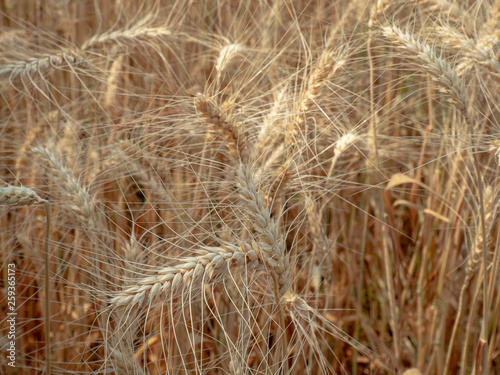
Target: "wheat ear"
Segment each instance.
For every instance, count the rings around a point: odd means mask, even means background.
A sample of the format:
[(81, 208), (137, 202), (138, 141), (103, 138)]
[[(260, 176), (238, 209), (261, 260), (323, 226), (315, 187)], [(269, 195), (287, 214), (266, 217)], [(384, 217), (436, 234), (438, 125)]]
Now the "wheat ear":
[(442, 41), (460, 56), (460, 60), (455, 69), (458, 75), (462, 76), (473, 68), (475, 64), (483, 66), (496, 77), (500, 71), (500, 65), (495, 55), (495, 45), (499, 35), (492, 35), (488, 33), (482, 35), (478, 38), (473, 39), (461, 32), (449, 26), (440, 26), (436, 28), (437, 35), (442, 39)]
[(264, 206), (263, 200), (253, 181), (253, 175), (250, 168), (241, 164), (236, 174), (236, 181), (239, 186), (240, 197), (247, 209), (246, 213), (252, 221), (254, 229), (260, 234), (261, 241), (258, 244), (261, 251), (260, 255), (264, 264), (271, 270), (278, 286), (278, 292), (277, 299), (281, 298), (288, 289), (290, 282), (290, 268), (288, 256), (286, 253), (286, 246), (284, 236), (280, 234), (277, 222), (271, 216), (270, 210)]
[(146, 27), (138, 25), (127, 29), (107, 32), (93, 37), (84, 42), (82, 46), (82, 50), (86, 50), (105, 44), (110, 43), (123, 44), (143, 41), (149, 39), (168, 37), (173, 35), (171, 31), (165, 27)]
[(17, 206), (15, 207), (24, 206), (28, 206), (46, 203), (47, 201), (39, 197), (36, 192), (29, 188), (22, 186), (16, 186), (9, 185), (0, 187), (0, 205)]
[(199, 115), (204, 119), (206, 123), (210, 124), (217, 137), (223, 141), (227, 145), (229, 157), (234, 160), (238, 160), (245, 159), (244, 148), (243, 144), (239, 140), (238, 130), (230, 117), (222, 110), (215, 105), (212, 101), (208, 99), (202, 94), (198, 92), (195, 102), (195, 106)]
[[(275, 296), (278, 307), (282, 305), (283, 297), (290, 287), (291, 279), (291, 274), (289, 260), (289, 256), (286, 252), (286, 248), (285, 237), (281, 234), (277, 223), (272, 217), (269, 208), (265, 207), (261, 194), (257, 189), (254, 182), (253, 172), (250, 168), (241, 163), (236, 173), (236, 179), (239, 189), (240, 197), (247, 209), (246, 213), (249, 217), (255, 230), (260, 234), (260, 241), (256, 247), (259, 251), (259, 256), (262, 262), (270, 272), (274, 280), (275, 288)], [(283, 372), (288, 373), (288, 342), (285, 324), (285, 317), (283, 309), (279, 308), (278, 314), (279, 322), (279, 331), (278, 335), (280, 344), (276, 349), (281, 351), (280, 355), (282, 359), (276, 363), (277, 368), (283, 367)]]
[(472, 124), (469, 113), (470, 101), (464, 84), (453, 67), (446, 61), (437, 55), (435, 50), (430, 46), (413, 37), (410, 33), (406, 32), (395, 26), (381, 27), (382, 34), (391, 41), (400, 46), (405, 53), (407, 57), (415, 58), (419, 63), (419, 67), (423, 69), (431, 75), (433, 79), (441, 86), (442, 91), (448, 94), (449, 98), (462, 113), (470, 127)]
[(219, 55), (216, 62), (215, 68), (219, 74), (224, 71), (234, 57), (235, 57), (240, 53), (244, 52), (246, 49), (238, 44), (229, 44), (221, 48)]
[(487, 186), (484, 192), (484, 199), (485, 205), (484, 209), (485, 215), (485, 221), (486, 233), (484, 233), (479, 228), (475, 236), (471, 254), (468, 259), (466, 269), (466, 276), (464, 281), (464, 285), (468, 285), (474, 274), (480, 261), (484, 246), (484, 241), (488, 244), (491, 240), (490, 233), (496, 216), (497, 206), (495, 202), (495, 195), (491, 186)]
[[(115, 149), (105, 149), (108, 154), (101, 157), (102, 161), (99, 167), (94, 169), (88, 176), (88, 181), (95, 181), (96, 178), (109, 174), (111, 178), (116, 178), (116, 175), (113, 177), (111, 172), (116, 172), (116, 168), (121, 172), (120, 176), (131, 177), (139, 188), (145, 188), (155, 200), (155, 202), (160, 202), (165, 199), (167, 193), (158, 179), (148, 173), (148, 168), (145, 168), (138, 160), (148, 160), (149, 155), (137, 146), (129, 141), (121, 141)], [(131, 155), (135, 156), (132, 159)]]
[(137, 284), (120, 292), (115, 296), (111, 298), (110, 303), (115, 306), (143, 304), (164, 296), (167, 300), (178, 297), (188, 288), (196, 287), (205, 283), (213, 284), (219, 281), (230, 269), (245, 265), (249, 269), (260, 270), (264, 269), (258, 256), (259, 249), (243, 242), (238, 246), (226, 244), (220, 247), (203, 247), (200, 251), (204, 255), (184, 258), (179, 264), (157, 270), (156, 275), (143, 278), (137, 281)]
[(32, 77), (36, 74), (43, 75), (52, 68), (57, 68), (63, 66), (73, 66), (84, 67), (88, 65), (87, 61), (74, 52), (63, 52), (61, 51), (54, 54), (46, 54), (36, 58), (31, 58), (25, 61), (21, 61), (7, 65), (0, 71), (0, 79), (5, 76), (9, 76), (11, 80), (18, 76), (25, 76)]
[[(308, 80), (305, 92), (302, 95), (298, 104), (299, 110), (287, 127), (285, 134), (285, 143), (289, 150), (296, 149), (298, 140), (302, 139), (307, 132), (305, 128), (307, 124), (304, 117), (312, 108), (315, 104), (320, 95), (325, 83), (332, 78), (339, 68), (345, 64), (346, 61), (347, 47), (339, 52), (326, 49), (317, 62)], [(298, 137), (302, 133), (302, 137)]]
[(35, 147), (31, 150), (39, 156), (54, 178), (60, 185), (62, 191), (70, 205), (69, 205), (72, 210), (79, 215), (82, 220), (87, 223), (94, 229), (97, 225), (93, 216), (94, 207), (91, 196), (89, 194), (86, 188), (81, 185), (72, 175), (68, 169), (63, 164), (48, 148)]

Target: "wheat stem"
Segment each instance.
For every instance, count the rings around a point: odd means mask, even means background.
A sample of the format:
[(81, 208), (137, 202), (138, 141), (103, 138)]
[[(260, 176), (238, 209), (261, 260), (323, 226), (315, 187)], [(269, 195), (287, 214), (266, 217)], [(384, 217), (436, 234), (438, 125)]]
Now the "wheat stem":
[(50, 334), (51, 330), (50, 325), (50, 289), (49, 266), (49, 246), (50, 224), (50, 208), (49, 201), (43, 199), (38, 196), (34, 190), (23, 186), (16, 186), (9, 185), (0, 187), (0, 205), (5, 205), (15, 207), (29, 206), (43, 204), (45, 205), (46, 217), (46, 224), (44, 240), (44, 278), (45, 300), (44, 309), (45, 307), (45, 355), (46, 359), (45, 368), (45, 374), (50, 375), (51, 371), (51, 365)]

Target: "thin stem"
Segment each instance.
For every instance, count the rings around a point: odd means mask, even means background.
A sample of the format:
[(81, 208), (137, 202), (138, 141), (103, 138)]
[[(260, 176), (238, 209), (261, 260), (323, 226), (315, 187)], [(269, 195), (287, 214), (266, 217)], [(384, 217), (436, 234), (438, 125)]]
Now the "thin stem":
[(480, 205), (481, 228), (483, 235), (483, 247), (482, 251), (483, 255), (483, 297), (483, 320), (481, 329), (480, 340), (481, 349), (483, 350), (483, 374), (487, 374), (488, 340), (487, 336), (488, 318), (488, 310), (487, 312), (488, 304), (488, 284), (487, 269), (488, 265), (487, 252), (487, 243), (486, 238), (487, 238), (485, 217), (484, 200), (482, 177), (477, 155), (473, 153), (474, 164), (477, 174)]
[(49, 245), (50, 223), (50, 204), (47, 200), (45, 203), (46, 219), (46, 229), (44, 241), (44, 251), (45, 273), (45, 358), (46, 362), (45, 375), (51, 375), (51, 366), (50, 333), (51, 332), (50, 325), (50, 290), (49, 267)]

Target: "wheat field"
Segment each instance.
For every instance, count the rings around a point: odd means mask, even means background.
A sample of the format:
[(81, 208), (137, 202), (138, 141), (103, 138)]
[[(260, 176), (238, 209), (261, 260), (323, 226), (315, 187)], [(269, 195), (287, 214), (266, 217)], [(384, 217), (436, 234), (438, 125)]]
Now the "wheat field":
[(500, 186), (500, 0), (375, 0), (136, 0), (4, 0), (0, 2), (0, 352), (0, 374), (232, 374), (330, 374), (483, 375), (500, 373), (500, 222), (497, 218)]

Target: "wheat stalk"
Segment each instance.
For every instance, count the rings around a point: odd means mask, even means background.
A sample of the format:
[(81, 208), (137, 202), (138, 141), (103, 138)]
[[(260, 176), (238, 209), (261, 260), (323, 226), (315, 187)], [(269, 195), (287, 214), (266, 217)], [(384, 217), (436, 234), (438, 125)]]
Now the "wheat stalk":
[[(472, 246), (471, 253), (468, 258), (466, 268), (466, 272), (460, 293), (458, 310), (450, 339), (446, 358), (444, 374), (447, 374), (451, 359), (453, 346), (463, 312), (465, 293), (471, 280), (475, 273), (484, 251), (486, 244), (490, 242), (491, 237), (490, 233), (498, 210), (498, 205), (496, 202), (496, 194), (494, 194), (492, 186), (488, 185), (485, 189), (484, 194), (484, 225), (477, 230)], [(487, 232), (482, 232), (484, 227)], [(482, 271), (486, 273), (486, 269)], [(477, 217), (480, 217), (479, 213)]]
[(15, 207), (30, 206), (35, 205), (44, 204), (47, 218), (44, 241), (44, 266), (45, 272), (44, 277), (45, 299), (45, 361), (46, 359), (45, 372), (47, 375), (51, 375), (51, 368), (50, 331), (50, 289), (49, 266), (49, 246), (48, 244), (50, 232), (50, 209), (48, 201), (39, 197), (34, 190), (23, 186), (14, 186), (6, 184), (8, 185), (0, 187), (0, 205), (5, 205)]

